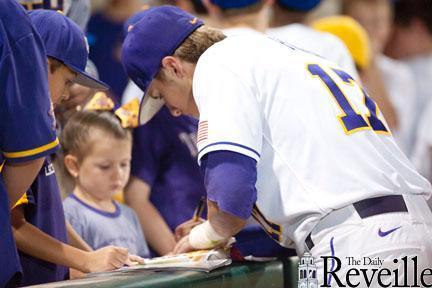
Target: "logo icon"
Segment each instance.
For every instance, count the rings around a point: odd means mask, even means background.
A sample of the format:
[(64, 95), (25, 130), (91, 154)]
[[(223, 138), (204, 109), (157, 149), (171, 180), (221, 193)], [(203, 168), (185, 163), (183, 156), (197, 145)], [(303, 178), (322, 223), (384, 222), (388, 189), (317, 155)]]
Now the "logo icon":
[(315, 264), (314, 263), (314, 259), (309, 252), (305, 252), (303, 256), (301, 258), (298, 267), (298, 274), (299, 272), (298, 279), (298, 288), (317, 288), (318, 286), (317, 273), (317, 269)]
[(196, 24), (198, 19), (196, 17), (188, 22), (191, 24), (194, 25)]
[(50, 163), (44, 168), (45, 170), (45, 176), (49, 176), (55, 173), (55, 169), (53, 164), (51, 163)]
[(378, 234), (380, 237), (384, 237), (394, 232), (402, 227), (403, 226), (398, 226), (400, 227), (397, 227), (387, 231), (382, 231), (381, 228), (379, 229)]

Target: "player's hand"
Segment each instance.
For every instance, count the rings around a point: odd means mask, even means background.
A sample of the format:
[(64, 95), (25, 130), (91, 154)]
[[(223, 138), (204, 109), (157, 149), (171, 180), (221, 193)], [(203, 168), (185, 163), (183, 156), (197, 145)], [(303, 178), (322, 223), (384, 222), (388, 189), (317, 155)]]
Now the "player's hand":
[(109, 246), (90, 252), (89, 251), (85, 260), (85, 272), (96, 272), (109, 271), (123, 267), (129, 259), (129, 254), (127, 249), (119, 247), (112, 246)]
[(139, 265), (140, 264), (144, 264), (144, 262), (145, 262), (143, 258), (136, 255), (130, 254), (129, 253), (128, 259), (126, 263), (126, 265), (131, 266)]
[(200, 218), (197, 220), (192, 219), (181, 224), (175, 229), (175, 239), (177, 242), (181, 239), (187, 235), (189, 235), (190, 231), (196, 226), (204, 222), (205, 220), (201, 218)]
[(172, 253), (174, 255), (188, 252), (196, 250), (191, 245), (189, 241), (189, 235), (186, 235), (178, 241)]

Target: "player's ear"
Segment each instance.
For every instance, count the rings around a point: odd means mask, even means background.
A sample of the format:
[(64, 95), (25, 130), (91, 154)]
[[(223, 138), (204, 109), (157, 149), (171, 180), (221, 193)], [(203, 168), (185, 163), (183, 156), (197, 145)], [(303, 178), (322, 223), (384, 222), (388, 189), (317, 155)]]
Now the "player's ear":
[(181, 78), (183, 77), (185, 72), (182, 65), (181, 60), (173, 56), (167, 56), (162, 59), (162, 67), (165, 68), (165, 73), (173, 77), (176, 76)]
[(69, 173), (73, 178), (77, 178), (79, 173), (79, 165), (77, 157), (70, 154), (69, 154), (64, 157), (64, 164), (66, 168)]

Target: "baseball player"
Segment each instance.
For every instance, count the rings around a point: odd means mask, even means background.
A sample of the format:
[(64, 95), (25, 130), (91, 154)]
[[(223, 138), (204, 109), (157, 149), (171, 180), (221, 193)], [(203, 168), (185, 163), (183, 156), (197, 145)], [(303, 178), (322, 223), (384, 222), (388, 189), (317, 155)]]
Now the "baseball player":
[[(431, 184), (418, 174), (397, 147), (376, 105), (350, 75), (335, 64), (275, 40), (259, 35), (225, 37), (221, 32), (207, 27), (199, 19), (174, 7), (164, 6), (147, 10), (147, 16), (130, 30), (123, 45), (122, 60), (129, 77), (150, 97), (164, 100), (172, 112), (178, 115), (187, 114), (199, 117), (198, 146), (198, 158), (205, 175), (205, 183), (208, 199), (208, 221), (194, 227), (190, 233), (178, 242), (174, 253), (213, 247), (223, 244), (243, 227), (247, 218), (252, 215), (268, 232), (271, 237), (286, 247), (295, 246), (299, 255), (308, 250), (317, 260), (320, 284), (324, 283), (324, 261), (321, 256), (334, 256), (344, 261), (349, 256), (357, 257), (374, 255), (386, 260), (383, 265), (402, 268), (401, 263), (395, 265), (392, 260), (407, 254), (418, 257), (418, 267), (423, 268), (431, 265), (431, 213), (425, 201), (431, 194)], [(341, 265), (335, 275), (345, 275), (349, 266)], [(345, 282), (345, 277), (333, 278), (339, 286)]]
[[(132, 165), (131, 169), (133, 176), (125, 192), (127, 203), (136, 210), (141, 219), (141, 223), (150, 242), (158, 254), (165, 254), (172, 251), (175, 245), (175, 240), (181, 238), (184, 233), (188, 234), (192, 225), (196, 225), (197, 218), (190, 220), (199, 199), (205, 195), (204, 182), (196, 161), (197, 153), (196, 145), (197, 121), (189, 116), (173, 117), (168, 110), (165, 106), (146, 124), (134, 130), (134, 144)], [(218, 10), (219, 25), (225, 26), (224, 33), (231, 35), (258, 33), (250, 24), (261, 17), (264, 4), (259, 1), (246, 1), (233, 7), (231, 1), (215, 0), (204, 3), (208, 9)], [(272, 241), (254, 220), (250, 218), (250, 222), (236, 237), (235, 246), (238, 252), (239, 259), (243, 256), (267, 257), (287, 255), (292, 255), (294, 250), (284, 248)], [(127, 27), (138, 22), (145, 13), (140, 11), (126, 22)], [(142, 91), (134, 84), (138, 91), (128, 95), (142, 96)], [(171, 232), (175, 230), (175, 239)]]
[(46, 59), (42, 42), (29, 20), (23, 8), (14, 0), (0, 1), (0, 113), (1, 117), (0, 140), (0, 172), (0, 256), (4, 264), (0, 270), (0, 286), (5, 287), (18, 285), (20, 277), (20, 266), (10, 224), (10, 208), (25, 192), (33, 181), (43, 163), (43, 157), (57, 150), (58, 142), (54, 128), (54, 121), (48, 93)]
[(322, 0), (306, 0), (302, 1), (292, 0), (278, 0), (274, 1), (272, 19), (267, 34), (288, 43), (317, 54), (337, 64), (356, 79), (359, 79), (352, 59), (344, 44), (337, 38), (330, 34), (317, 31), (305, 24), (308, 13), (318, 6)]

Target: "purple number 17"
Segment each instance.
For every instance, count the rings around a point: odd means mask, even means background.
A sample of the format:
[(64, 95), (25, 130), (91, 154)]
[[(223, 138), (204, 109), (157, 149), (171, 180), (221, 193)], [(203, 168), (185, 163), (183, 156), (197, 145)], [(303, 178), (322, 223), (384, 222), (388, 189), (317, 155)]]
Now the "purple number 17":
[[(320, 78), (320, 79), (325, 85), (340, 107), (343, 113), (338, 117), (343, 128), (346, 134), (351, 134), (358, 131), (363, 130), (371, 129), (376, 132), (381, 133), (389, 134), (389, 131), (381, 120), (377, 117), (378, 108), (377, 104), (368, 96), (365, 90), (361, 88), (364, 98), (364, 104), (370, 112), (365, 117), (356, 112), (347, 98), (329, 74), (317, 64), (308, 64), (308, 69), (311, 74)], [(350, 84), (356, 81), (351, 76), (342, 70), (332, 69), (332, 71), (345, 83)]]

